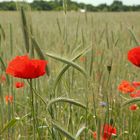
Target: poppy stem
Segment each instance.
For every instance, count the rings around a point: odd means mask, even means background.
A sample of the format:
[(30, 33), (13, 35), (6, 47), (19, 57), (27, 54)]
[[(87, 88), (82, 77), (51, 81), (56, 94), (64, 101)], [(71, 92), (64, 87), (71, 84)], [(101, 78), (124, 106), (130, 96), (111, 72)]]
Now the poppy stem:
[(32, 79), (30, 79), (30, 83), (29, 81), (30, 85), (31, 99), (31, 109), (33, 120), (33, 140), (36, 140), (36, 123), (35, 114), (34, 101), (34, 94), (32, 88)]

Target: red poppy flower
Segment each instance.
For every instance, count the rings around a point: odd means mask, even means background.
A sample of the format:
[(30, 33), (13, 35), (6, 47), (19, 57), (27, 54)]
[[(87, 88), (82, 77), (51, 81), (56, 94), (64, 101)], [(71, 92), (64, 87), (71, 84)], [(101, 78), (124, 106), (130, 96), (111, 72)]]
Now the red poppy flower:
[(94, 132), (93, 133), (93, 138), (96, 139), (97, 135), (96, 131)]
[(1, 82), (5, 82), (6, 80), (6, 78), (3, 74), (0, 78)]
[(111, 125), (105, 124), (104, 127), (104, 136), (103, 134), (104, 139), (110, 139), (112, 135), (115, 136), (116, 136), (116, 128), (112, 127)]
[(123, 80), (118, 87), (118, 90), (121, 91), (121, 92), (127, 94), (125, 93), (129, 93), (135, 91), (135, 89), (131, 84), (130, 82)]
[(44, 75), (45, 74), (45, 70), (47, 63), (47, 61), (43, 60), (30, 59), (27, 55), (25, 56), (18, 56), (11, 61), (8, 66), (6, 70), (6, 73), (18, 78), (28, 79), (37, 78)]
[(24, 87), (24, 83), (22, 82), (16, 82), (15, 84), (16, 88), (20, 88)]
[(139, 87), (140, 86), (140, 82), (133, 81), (132, 84), (135, 88)]
[(80, 57), (80, 62), (85, 62), (86, 61), (86, 57)]
[(101, 51), (97, 51), (96, 54), (96, 56), (101, 55), (103, 53)]
[(5, 99), (6, 104), (14, 102), (13, 101), (13, 96), (9, 95), (7, 95), (6, 94)]
[[(108, 124), (105, 124), (103, 128), (102, 127), (101, 135), (103, 130), (104, 131), (102, 136), (102, 140), (109, 140), (112, 136), (116, 136), (117, 133), (116, 128)], [(96, 132), (93, 132), (93, 137), (95, 140), (97, 135)]]
[(140, 107), (137, 106), (137, 104), (132, 104), (134, 105), (129, 106), (129, 110), (135, 111), (136, 110)]
[(132, 49), (128, 51), (128, 60), (133, 64), (139, 67), (140, 67), (140, 46), (133, 48)]
[(136, 92), (130, 94), (130, 97), (135, 98), (136, 98), (140, 97), (140, 90), (136, 90)]

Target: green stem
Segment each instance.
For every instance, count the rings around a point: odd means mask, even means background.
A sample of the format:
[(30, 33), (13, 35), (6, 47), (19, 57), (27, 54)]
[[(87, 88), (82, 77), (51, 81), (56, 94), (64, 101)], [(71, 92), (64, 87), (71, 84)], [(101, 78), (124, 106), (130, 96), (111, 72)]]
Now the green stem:
[(33, 140), (36, 140), (36, 122), (35, 115), (34, 102), (34, 96), (32, 88), (32, 79), (30, 79), (30, 85), (31, 99), (31, 109), (33, 120)]

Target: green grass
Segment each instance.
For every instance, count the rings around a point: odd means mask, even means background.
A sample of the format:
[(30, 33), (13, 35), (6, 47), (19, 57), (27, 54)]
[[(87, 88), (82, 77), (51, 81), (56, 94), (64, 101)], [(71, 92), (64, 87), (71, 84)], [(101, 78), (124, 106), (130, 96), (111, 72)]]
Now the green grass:
[[(131, 48), (136, 46), (140, 41), (140, 14), (136, 12), (127, 13), (92, 13), (66, 12), (66, 16), (63, 12), (31, 12), (25, 13), (26, 18), (19, 12), (0, 12), (0, 73), (1, 75), (5, 73), (5, 68), (11, 59), (18, 55), (24, 55), (28, 52), (32, 57), (44, 59), (48, 60), (48, 65), (47, 74), (49, 71), (49, 74), (34, 80), (32, 84), (35, 99), (34, 100), (34, 113), (36, 121), (35, 127), (36, 127), (35, 135), (36, 139), (46, 140), (93, 140), (91, 132), (92, 131), (100, 130), (100, 126), (113, 120), (113, 124), (117, 129), (117, 137), (111, 139), (120, 140), (140, 140), (139, 110), (133, 112), (129, 110), (129, 104), (135, 102), (139, 103), (138, 99), (131, 101), (124, 99), (129, 97), (121, 94), (117, 89), (118, 85), (122, 80), (134, 81), (139, 81), (139, 69), (129, 63), (127, 59), (127, 51)], [(33, 140), (32, 111), (30, 108), (30, 87), (27, 81), (22, 79), (25, 83), (25, 87), (21, 89), (16, 89), (13, 85), (15, 81), (22, 80), (8, 76), (6, 82), (0, 84), (0, 139), (5, 140)], [(14, 103), (6, 105), (4, 97), (9, 94), (14, 96)], [(101, 107), (99, 103), (103, 101), (108, 103), (106, 107)], [(85, 58), (83, 62), (79, 61), (81, 57)], [(107, 68), (107, 67), (111, 67), (110, 73)], [(24, 24), (25, 30), (22, 30)]]

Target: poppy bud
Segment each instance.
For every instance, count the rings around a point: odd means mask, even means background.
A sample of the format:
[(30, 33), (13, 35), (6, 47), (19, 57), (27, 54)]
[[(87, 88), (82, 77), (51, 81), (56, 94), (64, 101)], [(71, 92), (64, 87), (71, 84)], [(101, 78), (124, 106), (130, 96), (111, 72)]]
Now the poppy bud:
[(112, 67), (113, 66), (109, 65), (108, 64), (107, 69), (110, 75), (111, 71)]

